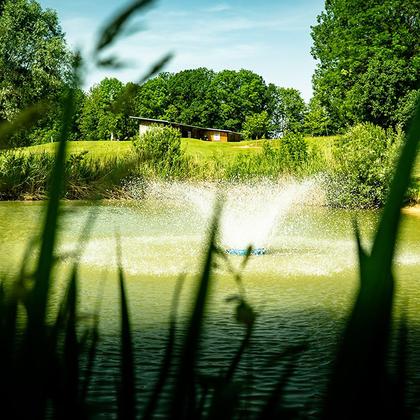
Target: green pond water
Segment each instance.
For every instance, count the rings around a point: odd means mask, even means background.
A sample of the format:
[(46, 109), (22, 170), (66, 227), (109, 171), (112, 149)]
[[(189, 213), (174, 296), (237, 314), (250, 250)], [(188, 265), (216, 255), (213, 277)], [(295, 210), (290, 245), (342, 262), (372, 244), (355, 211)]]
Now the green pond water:
[[(249, 211), (240, 206), (240, 217), (227, 213), (223, 216), (221, 246), (238, 245), (241, 237), (250, 240), (249, 232), (255, 229), (255, 236), (268, 250), (267, 255), (252, 257), (243, 272), (243, 282), (248, 300), (259, 314), (253, 343), (241, 365), (239, 379), (251, 375), (253, 386), (247, 404), (257, 407), (279, 378), (284, 365), (274, 357), (289, 346), (306, 342), (309, 348), (300, 356), (298, 365), (287, 389), (287, 400), (290, 405), (298, 408), (309, 418), (316, 415), (337, 337), (356, 290), (357, 282), (356, 251), (352, 228), (354, 216), (359, 220), (366, 246), (368, 247), (379, 216), (379, 212), (362, 212), (338, 211), (291, 201), (288, 206), (276, 206), (277, 215), (267, 218), (268, 228), (259, 221), (270, 202), (254, 196), (262, 210)], [(101, 324), (102, 338), (92, 390), (92, 397), (98, 399), (110, 410), (115, 400), (114, 387), (118, 364), (119, 299), (116, 274), (115, 243), (116, 231), (121, 237), (123, 264), (126, 275), (139, 372), (138, 384), (144, 398), (151, 389), (163, 353), (172, 297), (178, 276), (182, 273), (188, 274), (179, 304), (180, 330), (190, 307), (190, 299), (200, 270), (210, 210), (205, 211), (192, 200), (153, 196), (149, 199), (126, 202), (107, 202), (99, 205), (77, 202), (64, 202), (59, 245), (59, 253), (63, 258), (55, 280), (55, 292), (58, 297), (63, 289), (63, 280), (73, 260), (72, 253), (77, 247), (81, 231), (90, 214), (95, 214), (95, 222), (80, 261), (80, 303), (82, 313), (92, 313), (97, 302), (101, 302)], [(239, 291), (224, 261), (220, 258), (214, 272), (200, 366), (204, 373), (217, 373), (225, 366), (239, 345), (244, 329), (234, 321), (234, 306), (225, 300)], [(1, 202), (0, 207), (0, 276), (10, 278), (18, 270), (27, 244), (40, 230), (43, 203)], [(416, 326), (420, 320), (420, 216), (404, 215), (395, 267), (397, 283), (396, 307), (407, 307), (410, 325)], [(230, 265), (239, 268), (242, 258), (229, 255)], [(265, 238), (258, 236), (264, 230)], [(31, 255), (29, 265), (36, 257)]]

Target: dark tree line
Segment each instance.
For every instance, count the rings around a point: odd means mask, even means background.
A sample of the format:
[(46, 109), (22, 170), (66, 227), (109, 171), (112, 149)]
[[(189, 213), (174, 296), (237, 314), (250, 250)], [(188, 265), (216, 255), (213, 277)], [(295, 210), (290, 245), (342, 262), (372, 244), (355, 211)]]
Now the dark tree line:
[(247, 138), (278, 137), (289, 131), (303, 131), (306, 106), (299, 92), (295, 89), (278, 88), (272, 84), (267, 85), (262, 77), (248, 70), (224, 70), (217, 73), (205, 67), (173, 73), (164, 72), (140, 85), (129, 84), (129, 88), (134, 94), (124, 113), (115, 113), (111, 105), (113, 100), (124, 94), (126, 87), (116, 79), (106, 79), (92, 88), (86, 97), (80, 120), (80, 130), (83, 138), (96, 139), (115, 137), (122, 138), (133, 133), (134, 127), (127, 117), (131, 115), (164, 120), (199, 126), (220, 128), (244, 133)]
[[(135, 114), (145, 117), (175, 121), (193, 125), (222, 128), (244, 133), (251, 137), (268, 137), (273, 134), (293, 129), (297, 129), (299, 124), (303, 124), (305, 104), (298, 91), (293, 89), (281, 89), (271, 84), (267, 85), (262, 77), (248, 70), (224, 70), (217, 73), (204, 67), (192, 70), (186, 70), (175, 74), (163, 73), (138, 88), (135, 104)], [(279, 113), (283, 115), (283, 125), (279, 124), (278, 117)], [(285, 103), (294, 101), (294, 106)]]

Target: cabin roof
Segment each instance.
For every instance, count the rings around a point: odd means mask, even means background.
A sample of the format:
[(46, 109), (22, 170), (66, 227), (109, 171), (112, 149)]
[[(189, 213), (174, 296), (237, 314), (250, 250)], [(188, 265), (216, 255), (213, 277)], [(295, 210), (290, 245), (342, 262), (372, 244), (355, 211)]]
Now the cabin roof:
[(241, 133), (223, 129), (213, 128), (209, 128), (191, 125), (173, 122), (165, 120), (146, 118), (142, 117), (130, 116), (130, 118), (153, 123), (161, 123), (168, 124), (185, 127), (188, 128), (194, 128), (209, 131), (213, 131), (237, 134), (241, 135)]

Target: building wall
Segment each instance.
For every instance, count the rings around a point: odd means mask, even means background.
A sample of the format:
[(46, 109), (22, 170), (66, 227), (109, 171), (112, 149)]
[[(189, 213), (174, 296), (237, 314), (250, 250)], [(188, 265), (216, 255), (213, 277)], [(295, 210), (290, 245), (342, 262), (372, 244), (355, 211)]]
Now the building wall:
[(238, 133), (229, 133), (228, 137), (228, 141), (231, 142), (240, 142), (241, 140), (241, 135)]
[(214, 131), (208, 131), (207, 130), (206, 135), (209, 141), (216, 142), (228, 142), (228, 133), (224, 132)]
[[(222, 131), (214, 130), (207, 130), (194, 127), (185, 126), (180, 124), (171, 124), (174, 128), (178, 128), (181, 132), (182, 137), (191, 138), (201, 139), (213, 142), (237, 142), (241, 141), (241, 136), (237, 133), (230, 133)], [(168, 125), (163, 123), (159, 124), (153, 122), (145, 121), (141, 121), (139, 125), (139, 134), (141, 135), (145, 133), (155, 126), (158, 125), (163, 126)]]
[(140, 136), (144, 134), (152, 128), (150, 123), (146, 122), (141, 122), (139, 126), (139, 132)]

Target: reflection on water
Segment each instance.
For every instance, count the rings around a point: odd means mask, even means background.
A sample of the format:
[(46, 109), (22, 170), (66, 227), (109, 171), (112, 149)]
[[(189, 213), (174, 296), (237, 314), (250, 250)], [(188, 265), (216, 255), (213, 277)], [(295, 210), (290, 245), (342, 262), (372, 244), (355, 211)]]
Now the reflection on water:
[[(267, 255), (252, 258), (244, 273), (244, 282), (248, 299), (258, 313), (257, 329), (251, 347), (241, 366), (240, 377), (252, 380), (253, 385), (248, 404), (257, 406), (279, 378), (284, 365), (274, 357), (290, 345), (308, 343), (309, 349), (300, 356), (298, 365), (289, 386), (287, 399), (290, 405), (300, 407), (309, 418), (318, 410), (320, 396), (331, 361), (331, 352), (357, 284), (356, 258), (352, 229), (352, 217), (357, 216), (368, 244), (378, 218), (377, 212), (354, 213), (307, 206), (296, 200), (275, 221), (275, 225), (270, 233), (269, 251)], [(137, 202), (111, 202), (95, 207), (85, 203), (65, 203), (59, 252), (67, 255), (75, 249), (83, 225), (90, 212), (95, 211), (96, 222), (81, 260), (81, 303), (83, 312), (90, 312), (101, 295), (101, 321), (102, 339), (92, 392), (104, 403), (112, 405), (114, 400), (114, 375), (118, 366), (118, 292), (115, 273), (115, 231), (122, 236), (123, 263), (127, 273), (127, 285), (138, 353), (139, 373), (138, 383), (144, 399), (150, 389), (163, 353), (171, 301), (177, 275), (187, 272), (188, 276), (180, 301), (180, 315), (183, 320), (188, 312), (191, 294), (200, 268), (203, 243), (206, 235), (207, 223), (202, 211), (189, 200), (178, 200), (167, 196), (163, 199), (157, 196)], [(232, 305), (225, 298), (237, 292), (235, 283), (228, 274), (226, 266), (220, 263), (213, 281), (201, 361), (202, 371), (218, 373), (232, 356), (244, 332), (234, 321)], [(41, 203), (0, 203), (0, 274), (8, 275), (17, 269), (26, 244), (39, 228)], [(409, 316), (412, 322), (420, 320), (420, 228), (420, 217), (405, 216), (397, 259), (398, 304), (408, 298)], [(237, 267), (242, 259), (232, 256), (231, 263)], [(63, 261), (64, 269), (70, 265), (71, 256)]]

